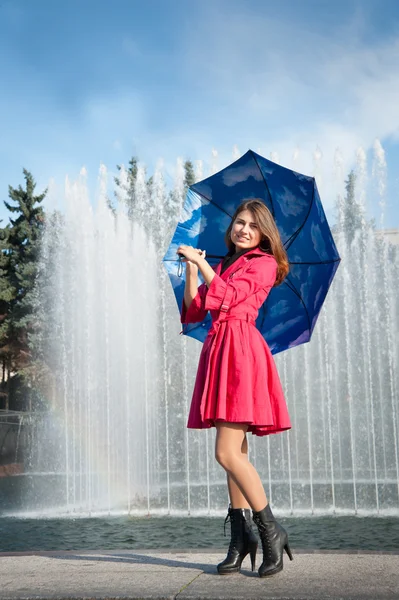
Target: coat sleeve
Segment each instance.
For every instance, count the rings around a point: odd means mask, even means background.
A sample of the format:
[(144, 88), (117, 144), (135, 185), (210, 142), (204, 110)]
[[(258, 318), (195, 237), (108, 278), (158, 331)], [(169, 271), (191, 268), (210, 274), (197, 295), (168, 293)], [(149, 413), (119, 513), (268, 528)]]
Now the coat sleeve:
[(249, 266), (241, 275), (239, 274), (227, 282), (223, 280), (216, 274), (213, 278), (205, 298), (204, 307), (207, 310), (218, 310), (227, 311), (263, 289), (271, 289), (276, 281), (277, 271), (277, 262), (273, 256), (266, 255), (261, 257), (252, 259)]
[(180, 323), (192, 323), (201, 322), (206, 316), (208, 311), (205, 307), (205, 300), (207, 293), (208, 289), (206, 283), (202, 283), (198, 288), (197, 294), (192, 301), (190, 305), (189, 309), (187, 309), (183, 297), (181, 312), (181, 316)]

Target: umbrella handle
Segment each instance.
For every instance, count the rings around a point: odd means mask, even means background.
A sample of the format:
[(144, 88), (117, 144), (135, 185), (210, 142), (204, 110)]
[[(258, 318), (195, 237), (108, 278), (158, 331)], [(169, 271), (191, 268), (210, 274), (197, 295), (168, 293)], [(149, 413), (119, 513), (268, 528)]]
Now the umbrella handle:
[[(182, 259), (186, 257), (181, 253), (178, 252), (177, 254), (179, 258), (177, 275), (179, 277), (181, 277), (183, 273), (183, 263)], [(201, 252), (201, 256), (205, 258), (206, 254), (206, 251), (204, 250)]]
[[(201, 252), (201, 256), (206, 257), (206, 250), (202, 250)], [(177, 255), (180, 257), (184, 258), (184, 254), (183, 254), (179, 252), (177, 252)]]
[(179, 256), (178, 267), (177, 275), (178, 277), (182, 277), (183, 271), (183, 264), (182, 259), (183, 255), (179, 253), (178, 252)]

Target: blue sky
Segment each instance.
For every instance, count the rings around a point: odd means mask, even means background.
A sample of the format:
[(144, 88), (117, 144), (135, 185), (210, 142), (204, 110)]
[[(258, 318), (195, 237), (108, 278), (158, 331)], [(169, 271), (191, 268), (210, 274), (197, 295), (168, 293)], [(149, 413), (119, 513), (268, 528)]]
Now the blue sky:
[[(210, 167), (213, 149), (218, 151), (217, 165), (221, 168), (230, 162), (235, 144), (243, 154), (249, 147), (284, 164), (319, 177), (323, 201), (329, 214), (337, 191), (342, 190), (342, 182), (333, 177), (338, 146), (342, 174), (355, 165), (357, 147), (362, 146), (367, 156), (370, 213), (377, 210), (376, 181), (372, 175), (374, 139), (380, 139), (387, 160), (386, 227), (399, 227), (399, 3), (389, 0), (316, 0), (202, 0), (157, 0), (0, 0), (0, 201), (7, 200), (8, 186), (22, 184), (22, 167), (30, 169), (42, 190), (53, 177), (61, 186), (66, 174), (75, 179), (83, 165), (87, 167), (90, 185), (94, 188), (100, 163), (105, 163), (112, 177), (116, 164), (126, 163), (134, 153), (152, 170), (160, 157), (164, 160), (167, 185), (172, 185), (176, 160), (178, 156), (204, 160), (204, 176)], [(0, 219), (9, 216), (1, 201)], [(316, 165), (314, 152), (323, 156)], [(293, 153), (300, 158), (293, 164)]]

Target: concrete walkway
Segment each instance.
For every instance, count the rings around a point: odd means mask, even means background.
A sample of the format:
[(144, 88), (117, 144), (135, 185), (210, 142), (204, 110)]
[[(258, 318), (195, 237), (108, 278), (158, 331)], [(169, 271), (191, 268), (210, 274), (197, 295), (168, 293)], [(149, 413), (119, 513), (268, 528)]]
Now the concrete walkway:
[[(272, 577), (260, 579), (256, 571), (251, 574), (249, 556), (244, 560), (242, 573), (226, 576), (217, 575), (216, 564), (225, 558), (225, 550), (213, 551), (124, 551), (0, 553), (0, 600), (33, 599), (37, 600), (46, 599), (102, 599), (151, 600), (238, 599), (330, 600), (346, 599), (361, 600), (394, 599), (399, 600), (399, 553), (375, 553), (357, 552), (349, 553), (296, 551), (292, 563), (284, 557), (284, 571)], [(261, 553), (257, 558), (257, 569), (261, 562)]]

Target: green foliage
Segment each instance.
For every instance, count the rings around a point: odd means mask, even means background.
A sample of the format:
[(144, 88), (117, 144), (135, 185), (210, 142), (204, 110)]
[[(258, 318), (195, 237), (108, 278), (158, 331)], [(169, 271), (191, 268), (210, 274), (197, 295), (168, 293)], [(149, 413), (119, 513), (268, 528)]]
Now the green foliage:
[(37, 305), (35, 288), (44, 222), (44, 211), (40, 205), (45, 197), (47, 190), (39, 195), (35, 195), (35, 182), (30, 172), (24, 169), (25, 187), (14, 188), (9, 185), (9, 198), (13, 203), (5, 201), (5, 206), (14, 215), (9, 224), (1, 230), (0, 243), (1, 254), (0, 263), (0, 303), (1, 315), (0, 338), (0, 355), (7, 368), (14, 372), (22, 369), (31, 362), (35, 347), (34, 335), (39, 325), (36, 311)]
[(1, 322), (7, 312), (8, 305), (15, 296), (15, 289), (11, 286), (7, 277), (10, 267), (10, 256), (7, 252), (10, 229), (10, 225), (8, 225), (0, 230), (0, 317)]
[[(135, 189), (138, 169), (138, 157), (134, 156), (129, 161), (129, 166), (126, 172), (127, 181), (123, 182), (120, 177), (115, 177), (114, 180), (117, 187), (115, 194), (116, 198), (122, 196), (127, 205), (129, 218), (133, 220), (138, 217), (136, 207), (137, 202)], [(122, 171), (122, 165), (117, 165), (118, 172)], [(122, 190), (123, 185), (127, 186)]]
[(346, 193), (345, 198), (339, 197), (336, 205), (337, 221), (336, 225), (332, 228), (332, 233), (343, 233), (347, 245), (351, 244), (357, 231), (363, 230), (368, 228), (375, 229), (375, 223), (374, 219), (366, 219), (363, 205), (358, 200), (356, 196), (356, 175), (352, 169), (349, 174), (345, 184)]
[(185, 191), (187, 191), (188, 187), (194, 184), (195, 182), (195, 177), (194, 168), (192, 163), (190, 160), (186, 160), (184, 164), (185, 177), (184, 180), (185, 187)]

